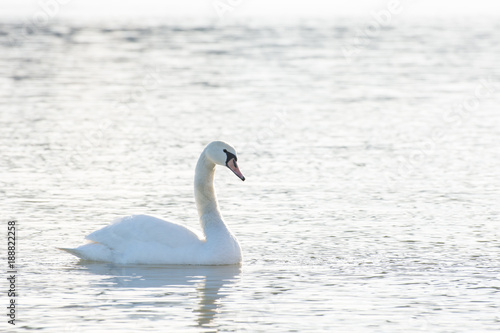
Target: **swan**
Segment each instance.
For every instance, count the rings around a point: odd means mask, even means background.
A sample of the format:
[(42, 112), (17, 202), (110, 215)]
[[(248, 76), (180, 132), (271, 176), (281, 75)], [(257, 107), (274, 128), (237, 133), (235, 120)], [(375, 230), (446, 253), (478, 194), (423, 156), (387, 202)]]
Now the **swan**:
[(228, 228), (222, 217), (217, 200), (213, 182), (216, 165), (225, 165), (244, 182), (245, 178), (238, 167), (236, 151), (230, 144), (220, 141), (214, 141), (207, 145), (201, 154), (196, 165), (194, 183), (194, 195), (203, 233), (182, 225), (166, 221), (153, 216), (143, 215), (133, 215), (117, 219), (113, 223), (86, 236), (91, 243), (74, 248), (60, 248), (84, 260), (107, 262), (122, 264), (177, 264), (212, 265), (239, 264), (242, 259), (241, 248), (236, 238)]

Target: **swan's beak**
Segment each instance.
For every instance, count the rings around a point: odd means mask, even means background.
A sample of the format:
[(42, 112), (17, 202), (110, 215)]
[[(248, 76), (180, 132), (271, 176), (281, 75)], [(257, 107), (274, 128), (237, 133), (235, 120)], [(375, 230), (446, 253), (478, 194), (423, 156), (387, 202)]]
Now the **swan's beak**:
[(245, 180), (245, 178), (239, 169), (235, 159), (233, 158), (226, 163), (226, 166), (236, 175), (243, 181)]

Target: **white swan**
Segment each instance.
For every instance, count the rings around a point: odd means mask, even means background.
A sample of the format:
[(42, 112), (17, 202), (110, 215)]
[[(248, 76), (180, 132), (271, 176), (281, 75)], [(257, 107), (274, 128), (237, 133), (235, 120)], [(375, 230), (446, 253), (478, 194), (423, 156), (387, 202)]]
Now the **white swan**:
[(86, 237), (91, 243), (75, 248), (61, 248), (64, 250), (84, 260), (111, 262), (122, 264), (190, 264), (211, 265), (234, 264), (241, 262), (242, 257), (239, 243), (223, 221), (216, 197), (213, 182), (216, 165), (225, 165), (235, 173), (241, 180), (245, 180), (237, 165), (237, 159), (235, 149), (229, 144), (219, 141), (214, 141), (207, 146), (200, 155), (195, 172), (195, 199), (203, 231), (203, 235), (187, 227), (151, 216), (143, 215), (133, 215), (118, 219), (114, 223), (92, 233)]

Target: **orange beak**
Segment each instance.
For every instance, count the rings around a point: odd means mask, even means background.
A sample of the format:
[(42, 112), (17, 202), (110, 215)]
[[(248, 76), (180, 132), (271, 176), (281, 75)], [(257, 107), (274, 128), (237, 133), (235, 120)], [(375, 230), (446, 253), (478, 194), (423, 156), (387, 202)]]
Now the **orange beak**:
[(231, 158), (228, 162), (227, 160), (226, 166), (236, 175), (243, 181), (245, 180), (245, 178), (239, 169), (237, 164), (235, 158)]

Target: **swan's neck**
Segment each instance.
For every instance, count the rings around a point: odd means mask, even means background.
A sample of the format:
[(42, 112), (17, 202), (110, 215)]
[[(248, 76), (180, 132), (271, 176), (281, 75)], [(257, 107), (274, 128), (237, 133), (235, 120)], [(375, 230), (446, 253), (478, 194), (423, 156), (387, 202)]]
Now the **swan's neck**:
[(195, 172), (195, 200), (202, 227), (207, 236), (207, 228), (225, 226), (219, 208), (214, 187), (214, 177), (216, 165), (207, 158), (205, 150), (201, 155), (198, 161)]

